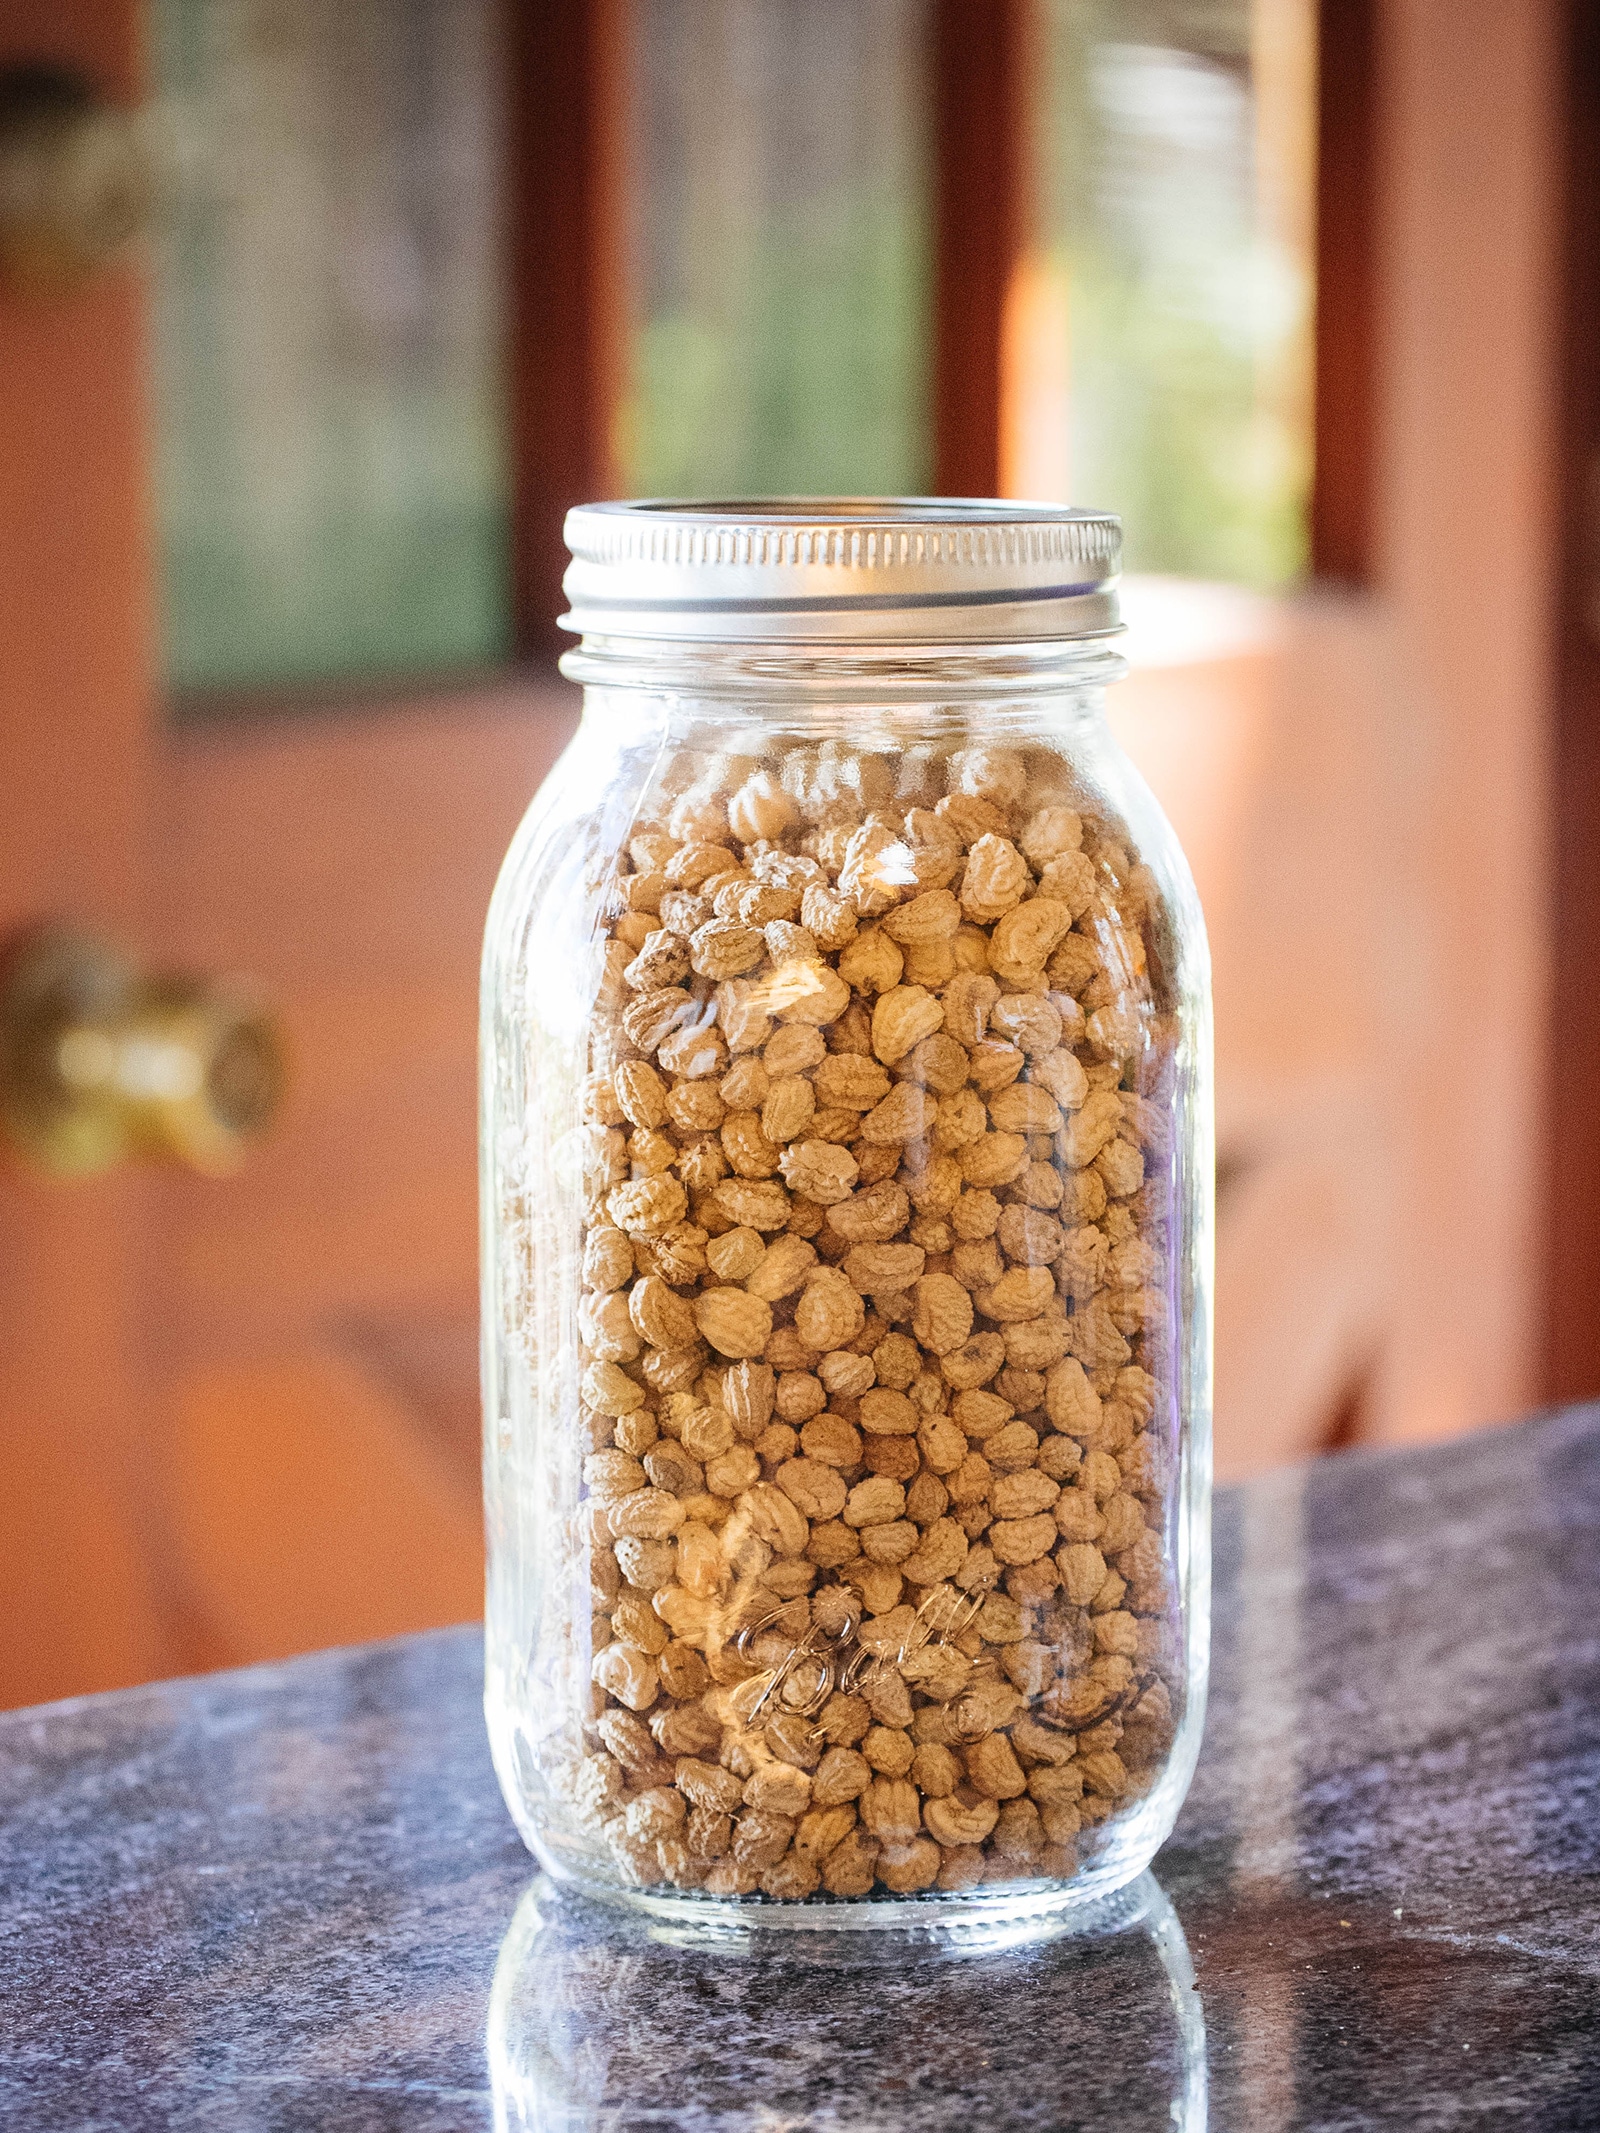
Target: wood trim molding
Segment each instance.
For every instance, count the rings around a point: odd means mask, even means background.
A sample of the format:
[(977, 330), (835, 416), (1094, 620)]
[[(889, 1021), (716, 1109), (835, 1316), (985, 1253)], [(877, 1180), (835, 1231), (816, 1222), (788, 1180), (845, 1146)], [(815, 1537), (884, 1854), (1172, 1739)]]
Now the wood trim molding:
[(511, 441), (513, 610), (518, 649), (526, 657), (553, 657), (568, 641), (556, 626), (567, 555), (561, 536), (565, 512), (574, 504), (619, 493), (615, 440), (626, 358), (626, 185), (631, 12), (628, 0), (513, 0), (508, 12), (509, 324), (508, 418)]
[(989, 496), (999, 494), (1006, 298), (1026, 241), (1028, 216), (1027, 85), (1035, 0), (934, 0), (932, 15), (932, 87), (935, 227), (933, 405), (935, 491), (945, 495)]
[(1546, 1394), (1556, 1401), (1600, 1395), (1600, 1110), (1595, 1101), (1596, 1060), (1600, 1058), (1600, 992), (1593, 978), (1600, 961), (1600, 385), (1594, 356), (1600, 337), (1600, 16), (1583, 0), (1568, 0), (1563, 55), (1566, 80), (1565, 221), (1559, 320), (1561, 363), (1558, 441), (1560, 556), (1550, 782), (1553, 842), (1553, 881), (1548, 1095), (1550, 1121), (1545, 1283)]
[(1315, 577), (1360, 587), (1372, 583), (1375, 524), (1377, 213), (1375, 164), (1378, 136), (1375, 0), (1319, 0), (1315, 273), (1314, 468), (1310, 512), (1310, 562)]
[[(0, 953), (14, 933), (60, 919), (136, 940), (144, 917), (154, 694), (147, 432), (138, 361), (147, 323), (139, 277), (124, 265), (51, 299), (0, 288), (0, 742), (5, 830), (0, 839)], [(151, 1474), (141, 1249), (147, 1198), (140, 1178), (44, 1179), (0, 1158), (0, 1707), (119, 1686), (161, 1672), (167, 1658)], [(0, 65), (58, 65), (82, 74), (118, 101), (139, 98), (141, 10), (132, 0), (0, 0)]]

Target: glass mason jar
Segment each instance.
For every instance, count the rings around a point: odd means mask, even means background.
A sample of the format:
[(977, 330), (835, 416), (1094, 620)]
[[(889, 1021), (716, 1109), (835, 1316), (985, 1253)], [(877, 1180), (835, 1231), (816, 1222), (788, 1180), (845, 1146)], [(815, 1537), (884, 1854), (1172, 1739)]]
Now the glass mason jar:
[(1212, 1132), (1207, 944), (1188, 868), (1155, 801), (1105, 728), (1120, 528), (1106, 516), (997, 502), (807, 501), (588, 506), (567, 521), (583, 722), (515, 837), (490, 910), (483, 974), (482, 1089), (489, 1729), (503, 1792), (528, 1844), (554, 1878), (685, 1923), (954, 1926), (1087, 1904), (1141, 1872), (1172, 1825), (1198, 1751), (1207, 1662)]

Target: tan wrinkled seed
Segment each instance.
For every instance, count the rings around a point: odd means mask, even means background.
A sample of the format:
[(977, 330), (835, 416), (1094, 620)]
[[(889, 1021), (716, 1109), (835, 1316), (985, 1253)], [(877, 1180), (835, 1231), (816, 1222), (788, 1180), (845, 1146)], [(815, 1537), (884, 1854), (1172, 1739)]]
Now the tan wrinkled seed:
[(770, 1335), (772, 1323), (771, 1308), (758, 1298), (732, 1288), (719, 1288), (702, 1293), (694, 1308), (694, 1320), (700, 1334), (722, 1355), (738, 1358), (760, 1355)]
[(811, 1139), (786, 1147), (779, 1158), (779, 1166), (786, 1185), (794, 1192), (822, 1205), (831, 1205), (847, 1198), (859, 1174), (859, 1164), (849, 1150)]

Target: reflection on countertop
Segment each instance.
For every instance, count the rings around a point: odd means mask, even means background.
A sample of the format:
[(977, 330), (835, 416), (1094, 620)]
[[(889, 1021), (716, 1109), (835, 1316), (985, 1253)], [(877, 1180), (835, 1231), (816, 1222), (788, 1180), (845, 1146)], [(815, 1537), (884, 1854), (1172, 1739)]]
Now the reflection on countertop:
[(1219, 1504), (1213, 1711), (1193, 1795), (1166, 1851), (1091, 1934), (936, 1960), (898, 1951), (688, 1950), (665, 1945), (625, 1915), (554, 1902), (510, 1828), (489, 1768), (479, 1707), (481, 1643), (466, 1630), (0, 1717), (0, 2125), (54, 2129), (307, 2129), (607, 2128), (609, 2133), (864, 2133), (864, 2129), (1158, 2128), (1600, 2128), (1600, 1411), (1589, 1408), (1423, 1453), (1350, 1455), (1225, 1496)]
[[(512, 2133), (601, 2126), (783, 2127), (868, 2125), (885, 2133), (957, 2133), (966, 2127), (1051, 2128), (1067, 2123), (1168, 2127), (1196, 2133), (1207, 2124), (1206, 2029), (1187, 1942), (1170, 1901), (1148, 1873), (1073, 1932), (1000, 1953), (932, 1956), (854, 1934), (845, 1947), (813, 1947), (809, 1933), (733, 1954), (665, 1945), (632, 1916), (562, 1903), (541, 1881), (522, 1900), (497, 1962), (487, 2029), (497, 2125)], [(1069, 2079), (1042, 2078), (1040, 2055), (1046, 2042), (1052, 2065)]]

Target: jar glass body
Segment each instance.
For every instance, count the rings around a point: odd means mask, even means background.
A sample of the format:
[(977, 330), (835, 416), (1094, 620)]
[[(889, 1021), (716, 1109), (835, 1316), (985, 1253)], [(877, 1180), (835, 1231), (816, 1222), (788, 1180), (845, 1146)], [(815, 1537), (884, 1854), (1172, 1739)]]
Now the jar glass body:
[(501, 1785), (527, 1844), (557, 1879), (684, 1919), (949, 1921), (1086, 1903), (1140, 1873), (1173, 1823), (1199, 1747), (1207, 1663), (1212, 1146), (1208, 953), (1190, 875), (1165, 818), (1105, 726), (1103, 691), (1119, 664), (1097, 645), (811, 651), (587, 642), (567, 663), (587, 684), (583, 723), (513, 841), (490, 913), (483, 971), (482, 1112), (488, 1724)]

